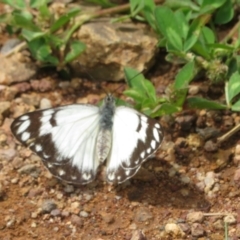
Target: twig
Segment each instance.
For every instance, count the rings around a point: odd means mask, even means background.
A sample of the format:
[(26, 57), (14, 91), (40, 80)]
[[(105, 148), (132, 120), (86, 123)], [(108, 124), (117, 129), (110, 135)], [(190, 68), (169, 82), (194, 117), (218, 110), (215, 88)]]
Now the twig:
[(219, 143), (223, 143), (221, 142), (225, 141), (234, 134), (240, 130), (240, 124), (239, 124), (236, 126), (228, 132), (222, 136), (217, 139), (218, 144)]

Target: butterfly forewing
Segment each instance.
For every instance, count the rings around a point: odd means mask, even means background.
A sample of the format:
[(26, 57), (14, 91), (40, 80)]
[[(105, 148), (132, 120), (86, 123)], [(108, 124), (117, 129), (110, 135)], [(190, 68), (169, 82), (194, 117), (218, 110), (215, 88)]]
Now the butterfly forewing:
[(95, 148), (97, 136), (99, 128), (99, 108), (95, 106), (89, 105), (75, 104), (67, 106), (45, 110), (41, 110), (25, 114), (15, 119), (11, 126), (12, 131), (18, 140), (33, 151), (42, 158), (44, 164), (53, 175), (68, 182), (80, 184), (85, 184), (92, 181), (95, 178), (99, 164), (96, 155)]
[(156, 121), (138, 112), (133, 109), (125, 107), (118, 107), (116, 110), (113, 121), (113, 138), (112, 149), (108, 159), (107, 170), (107, 180), (110, 182), (115, 182), (120, 183), (125, 181), (135, 175), (138, 170), (143, 162), (158, 149), (162, 141), (163, 137), (163, 133), (159, 123)]

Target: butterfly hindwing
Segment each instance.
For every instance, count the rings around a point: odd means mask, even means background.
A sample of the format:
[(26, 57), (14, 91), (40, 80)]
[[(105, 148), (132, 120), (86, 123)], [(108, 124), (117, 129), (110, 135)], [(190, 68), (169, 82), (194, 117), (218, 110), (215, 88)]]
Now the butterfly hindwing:
[(44, 164), (53, 175), (68, 182), (80, 184), (85, 184), (92, 181), (95, 177), (99, 163), (96, 157), (95, 149), (97, 136), (99, 129), (99, 108), (93, 105), (79, 104), (75, 104), (66, 106), (50, 109), (36, 111), (25, 114), (15, 119), (11, 126), (12, 131), (18, 140), (33, 151), (42, 158)]
[(163, 138), (163, 133), (159, 123), (153, 119), (150, 118), (140, 113), (133, 109), (126, 107), (117, 107), (115, 113), (113, 120), (113, 139), (112, 148), (108, 159), (107, 168), (107, 181), (112, 182), (120, 183), (125, 181), (135, 175), (138, 170), (143, 162), (151, 155), (157, 150), (161, 143)]

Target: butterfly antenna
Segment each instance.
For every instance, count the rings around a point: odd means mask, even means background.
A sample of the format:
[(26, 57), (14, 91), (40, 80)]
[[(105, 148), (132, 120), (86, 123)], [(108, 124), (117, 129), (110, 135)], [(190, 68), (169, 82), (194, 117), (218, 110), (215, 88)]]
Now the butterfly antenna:
[[(124, 77), (127, 84), (130, 85), (128, 83), (133, 79), (139, 75), (143, 73), (141, 72), (138, 73), (130, 79), (129, 80), (128, 82), (126, 79), (126, 77)], [(114, 89), (113, 93), (114, 93), (121, 87), (122, 87), (123, 84), (119, 86), (115, 89)]]

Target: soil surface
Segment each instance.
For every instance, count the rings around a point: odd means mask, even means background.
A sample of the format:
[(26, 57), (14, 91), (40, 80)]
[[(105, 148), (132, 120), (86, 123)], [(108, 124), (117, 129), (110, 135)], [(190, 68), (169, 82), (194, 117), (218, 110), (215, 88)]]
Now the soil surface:
[[(58, 78), (54, 72), (40, 73), (36, 81), (44, 86), (42, 92), (33, 89), (20, 93), (11, 101), (9, 110), (3, 114), (2, 124), (0, 128), (0, 209), (1, 213), (0, 222), (0, 239), (8, 240), (13, 239), (99, 239), (122, 239), (130, 240), (151, 239), (224, 239), (225, 231), (231, 239), (240, 239), (240, 216), (238, 156), (239, 148), (238, 142), (239, 132), (219, 147), (216, 143), (216, 138), (229, 130), (239, 122), (239, 116), (230, 112), (198, 110), (187, 109), (170, 117), (165, 115), (160, 121), (164, 129), (165, 136), (161, 147), (155, 156), (147, 161), (142, 167), (138, 174), (122, 185), (114, 186), (107, 184), (101, 171), (93, 183), (83, 186), (73, 186), (62, 182), (54, 178), (43, 165), (38, 157), (15, 140), (10, 131), (9, 127), (14, 118), (28, 111), (47, 106), (56, 106), (76, 103), (88, 103), (95, 104), (106, 95), (103, 90), (113, 92), (118, 97), (124, 98), (121, 94), (125, 87), (123, 83), (110, 83), (102, 82), (100, 90), (96, 84), (85, 79), (73, 79), (69, 81), (64, 81)], [(173, 80), (177, 69), (162, 60), (160, 65), (152, 69), (148, 77), (155, 85), (159, 95), (163, 94), (166, 88)], [(190, 87), (189, 94), (196, 94), (210, 97), (221, 98), (221, 91), (215, 94), (217, 87), (210, 86), (208, 82), (201, 78)]]

